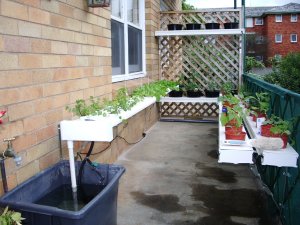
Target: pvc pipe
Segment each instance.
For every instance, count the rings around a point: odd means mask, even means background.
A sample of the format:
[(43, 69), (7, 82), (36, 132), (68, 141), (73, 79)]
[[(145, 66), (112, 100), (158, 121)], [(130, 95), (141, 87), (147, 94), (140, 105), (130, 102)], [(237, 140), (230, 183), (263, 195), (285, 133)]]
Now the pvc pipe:
[(75, 171), (75, 163), (73, 149), (73, 141), (68, 140), (67, 142), (69, 154), (70, 170), (71, 176), (71, 180), (72, 188), (73, 192), (77, 192), (76, 174)]
[(8, 188), (6, 174), (4, 160), (4, 158), (0, 158), (0, 162), (1, 172), (3, 187), (4, 192), (6, 193), (8, 192)]

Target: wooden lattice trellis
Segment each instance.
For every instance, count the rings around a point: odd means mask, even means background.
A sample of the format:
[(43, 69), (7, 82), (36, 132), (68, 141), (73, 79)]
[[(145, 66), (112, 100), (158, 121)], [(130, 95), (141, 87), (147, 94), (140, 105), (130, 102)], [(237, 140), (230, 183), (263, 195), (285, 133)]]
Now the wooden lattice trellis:
[(161, 111), (160, 113), (162, 118), (171, 118), (194, 119), (217, 119), (218, 117), (218, 104), (216, 103), (194, 102), (163, 102), (160, 107)]
[[(241, 35), (223, 35), (218, 35), (174, 36), (164, 36), (160, 37), (160, 54), (161, 76), (163, 79), (174, 80), (178, 80), (180, 76), (184, 82), (192, 80), (198, 84), (199, 88), (203, 91), (207, 88), (209, 82), (213, 80), (220, 86), (227, 81), (232, 81), (237, 88), (239, 83), (240, 71), (240, 61)], [(203, 24), (209, 22), (217, 22), (221, 24), (222, 29), (223, 23), (228, 22), (240, 21), (240, 10), (233, 10), (231, 11), (216, 11), (161, 12), (161, 30), (166, 30), (169, 23), (180, 23), (184, 25), (187, 23), (199, 23)]]

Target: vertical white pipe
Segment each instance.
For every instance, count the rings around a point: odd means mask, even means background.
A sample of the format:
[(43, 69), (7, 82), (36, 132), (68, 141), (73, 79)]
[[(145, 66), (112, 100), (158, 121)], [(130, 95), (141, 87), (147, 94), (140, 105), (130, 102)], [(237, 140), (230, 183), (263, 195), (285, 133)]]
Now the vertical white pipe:
[(73, 149), (73, 141), (67, 141), (68, 148), (69, 154), (70, 170), (71, 176), (71, 180), (72, 188), (73, 192), (77, 192), (76, 176), (75, 169), (75, 163)]

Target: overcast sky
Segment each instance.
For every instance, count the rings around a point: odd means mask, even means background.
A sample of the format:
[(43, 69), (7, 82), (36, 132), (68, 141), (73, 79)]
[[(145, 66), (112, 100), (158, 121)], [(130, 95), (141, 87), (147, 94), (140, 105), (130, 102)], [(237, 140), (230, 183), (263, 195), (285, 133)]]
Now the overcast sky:
[[(187, 0), (186, 2), (189, 4), (193, 5), (197, 8), (216, 8), (229, 7), (233, 7), (234, 5), (234, 0)], [(300, 0), (245, 0), (246, 4), (246, 6), (279, 6), (287, 4), (291, 2), (298, 3), (300, 4)], [(237, 0), (238, 6), (242, 5), (241, 4), (241, 0)]]

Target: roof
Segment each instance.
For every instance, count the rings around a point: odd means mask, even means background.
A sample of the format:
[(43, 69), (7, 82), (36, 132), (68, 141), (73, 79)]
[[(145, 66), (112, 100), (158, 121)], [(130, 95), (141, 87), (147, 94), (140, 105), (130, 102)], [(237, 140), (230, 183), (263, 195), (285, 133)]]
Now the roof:
[(296, 13), (300, 13), (300, 4), (296, 3), (291, 3), (281, 6), (262, 7), (246, 7), (246, 17), (259, 17), (270, 14), (285, 14)]

